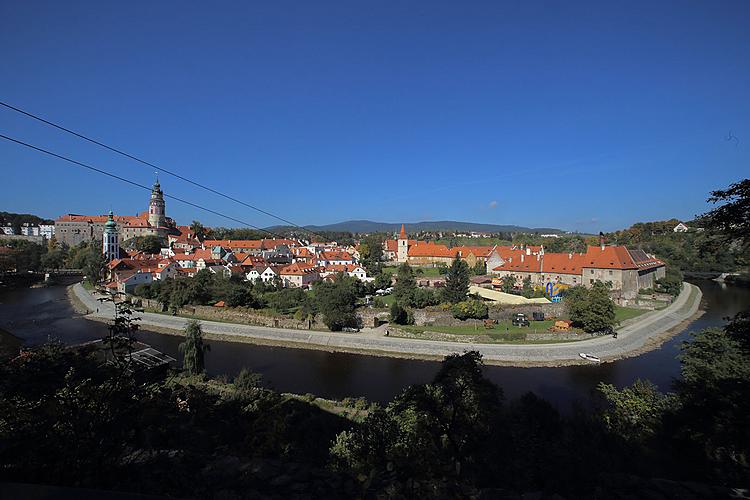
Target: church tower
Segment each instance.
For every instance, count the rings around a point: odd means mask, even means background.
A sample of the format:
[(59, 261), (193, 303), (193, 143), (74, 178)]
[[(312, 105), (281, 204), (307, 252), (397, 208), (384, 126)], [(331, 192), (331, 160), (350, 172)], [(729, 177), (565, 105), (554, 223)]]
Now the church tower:
[(408, 238), (406, 233), (404, 224), (403, 223), (398, 237), (397, 244), (397, 262), (407, 262), (408, 258)]
[(154, 185), (153, 184), (149, 205), (149, 212), (148, 221), (153, 228), (163, 227), (166, 225), (165, 204), (163, 194), (158, 179), (157, 179)]
[(113, 260), (119, 258), (120, 254), (119, 237), (116, 224), (113, 217), (113, 213), (110, 209), (108, 220), (105, 224), (103, 235), (103, 254), (108, 262)]

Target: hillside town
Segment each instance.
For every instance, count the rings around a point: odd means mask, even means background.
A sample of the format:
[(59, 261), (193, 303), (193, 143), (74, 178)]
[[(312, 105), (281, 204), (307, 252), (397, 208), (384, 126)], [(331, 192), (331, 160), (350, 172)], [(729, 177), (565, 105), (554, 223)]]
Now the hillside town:
[[(152, 188), (147, 210), (135, 216), (67, 214), (57, 218), (54, 225), (30, 229), (25, 225), (25, 238), (55, 237), (57, 243), (72, 247), (95, 240), (102, 240), (102, 252), (106, 260), (106, 287), (130, 294), (137, 286), (177, 277), (191, 278), (203, 270), (224, 277), (275, 285), (280, 287), (310, 289), (319, 281), (332, 279), (336, 274), (343, 273), (364, 282), (375, 281), (360, 256), (361, 242), (342, 244), (335, 241), (316, 242), (293, 238), (276, 237), (250, 240), (210, 239), (189, 226), (179, 225), (166, 215), (166, 206), (161, 185), (157, 180)], [(610, 283), (613, 298), (632, 299), (640, 290), (653, 288), (656, 280), (665, 277), (665, 263), (642, 250), (607, 244), (602, 236), (599, 245), (587, 245), (585, 251), (560, 253), (546, 251), (544, 245), (449, 245), (410, 238), (403, 224), (398, 234), (382, 241), (382, 263), (396, 265), (406, 263), (415, 268), (446, 268), (455, 259), (462, 259), (473, 269), (481, 269), (483, 277), (474, 280), (477, 285), (489, 288), (499, 288), (507, 275), (512, 277), (515, 287), (519, 289), (525, 284), (544, 289), (550, 283), (563, 286), (591, 285), (597, 281)], [(142, 237), (155, 237), (163, 244), (159, 252), (150, 253), (122, 246), (122, 242)], [(423, 287), (442, 287), (445, 279), (439, 275), (419, 282)], [(673, 231), (684, 231), (685, 225), (680, 222)]]

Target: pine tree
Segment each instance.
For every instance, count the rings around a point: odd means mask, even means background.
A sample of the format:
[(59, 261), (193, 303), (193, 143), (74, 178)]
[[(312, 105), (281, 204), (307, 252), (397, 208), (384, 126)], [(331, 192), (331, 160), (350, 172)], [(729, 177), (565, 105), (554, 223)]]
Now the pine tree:
[(210, 345), (203, 343), (202, 330), (199, 322), (195, 320), (190, 320), (185, 329), (185, 341), (179, 344), (179, 350), (183, 355), (183, 368), (191, 375), (201, 374), (204, 370), (204, 360), (205, 352), (210, 350)]
[(457, 255), (447, 273), (445, 288), (443, 290), (443, 299), (448, 302), (453, 303), (457, 303), (465, 300), (469, 290), (470, 274), (469, 268), (467, 263), (461, 260), (459, 256)]
[(394, 287), (393, 296), (400, 304), (407, 305), (411, 305), (414, 292), (417, 287), (415, 276), (411, 266), (407, 263), (402, 263), (397, 272), (396, 283)]

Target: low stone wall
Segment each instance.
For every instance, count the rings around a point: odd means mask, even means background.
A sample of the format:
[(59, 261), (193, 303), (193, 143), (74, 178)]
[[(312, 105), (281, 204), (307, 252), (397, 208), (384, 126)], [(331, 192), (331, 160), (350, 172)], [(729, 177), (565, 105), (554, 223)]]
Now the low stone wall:
[[(552, 303), (548, 304), (498, 305), (489, 305), (489, 319), (494, 319), (499, 321), (510, 320), (516, 313), (525, 313), (530, 319), (534, 312), (543, 312), (546, 319), (565, 317), (565, 308), (562, 303)], [(471, 324), (483, 324), (483, 320), (468, 320), (462, 321), (454, 318), (450, 309), (444, 309), (437, 307), (431, 307), (424, 309), (416, 309), (412, 311), (416, 326), (455, 326)], [(362, 319), (365, 327), (373, 327), (375, 317), (384, 317), (388, 319), (389, 309), (364, 308), (357, 312)]]
[[(262, 315), (251, 309), (239, 308), (224, 308), (209, 306), (186, 306), (181, 308), (177, 312), (178, 315), (196, 316), (210, 320), (261, 326), (305, 330), (309, 330), (318, 325), (323, 326), (319, 321), (296, 320), (292, 318), (287, 318)], [(157, 301), (152, 299), (143, 299), (136, 297), (131, 297), (134, 303), (139, 303), (145, 308), (163, 311), (161, 304)]]

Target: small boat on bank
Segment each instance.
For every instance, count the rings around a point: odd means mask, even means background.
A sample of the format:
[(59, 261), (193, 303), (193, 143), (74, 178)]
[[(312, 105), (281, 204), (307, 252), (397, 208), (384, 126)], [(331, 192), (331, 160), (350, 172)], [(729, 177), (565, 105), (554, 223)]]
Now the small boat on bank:
[(600, 363), (601, 359), (591, 354), (585, 353), (579, 353), (579, 355), (582, 359), (595, 363)]

